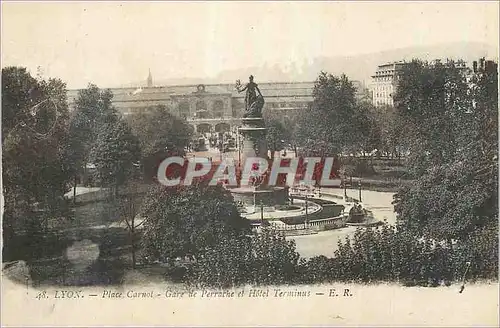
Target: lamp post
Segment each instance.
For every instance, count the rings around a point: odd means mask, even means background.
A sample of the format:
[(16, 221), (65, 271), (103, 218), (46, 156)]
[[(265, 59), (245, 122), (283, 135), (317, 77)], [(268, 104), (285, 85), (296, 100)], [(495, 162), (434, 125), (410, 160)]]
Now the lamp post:
[(308, 226), (308, 196), (306, 192), (305, 199), (305, 228), (309, 227)]
[(347, 199), (346, 182), (347, 184), (347, 174), (344, 174), (344, 198)]
[(361, 180), (358, 181), (359, 189), (359, 202), (362, 202), (361, 195)]
[(253, 195), (254, 209), (254, 214), (256, 211), (256, 196), (255, 189)]
[(224, 145), (223, 143), (223, 139), (219, 139), (218, 143), (218, 147), (220, 156), (220, 160), (222, 163), (223, 155), (223, 149)]
[(241, 143), (239, 131), (239, 127), (237, 127), (237, 133), (236, 137), (238, 153), (238, 167), (241, 168)]
[(264, 202), (260, 201), (260, 206), (261, 220), (261, 224), (262, 226), (264, 222), (263, 209), (263, 203)]

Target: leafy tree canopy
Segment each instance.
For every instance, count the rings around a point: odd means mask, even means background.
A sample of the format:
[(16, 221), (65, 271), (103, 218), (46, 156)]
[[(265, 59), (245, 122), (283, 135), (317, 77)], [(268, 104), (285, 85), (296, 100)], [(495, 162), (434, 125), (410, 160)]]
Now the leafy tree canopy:
[(220, 186), (209, 186), (205, 183), (200, 183), (196, 185), (167, 188), (163, 186), (154, 186), (145, 198), (141, 213), (146, 220), (143, 241), (143, 246), (150, 260), (166, 260), (184, 256), (196, 256), (208, 247), (215, 245), (225, 236), (240, 236), (248, 231), (249, 227), (247, 220), (241, 217), (233, 201), (232, 194)]
[(118, 119), (118, 113), (112, 105), (113, 93), (109, 90), (101, 90), (95, 85), (89, 84), (87, 88), (79, 91), (75, 103), (75, 109), (71, 117), (70, 130), (71, 154), (71, 159), (79, 170), (88, 163), (91, 150), (101, 130), (107, 129), (107, 125), (115, 123)]
[(140, 149), (139, 142), (136, 137), (132, 134), (131, 130), (124, 120), (118, 118), (117, 122), (105, 124), (106, 128), (102, 128), (91, 151), (90, 158), (92, 162), (96, 165), (99, 179), (103, 185), (110, 185), (116, 187), (123, 185), (129, 178), (137, 174), (139, 169)]
[(153, 155), (166, 149), (170, 151), (174, 151), (180, 154), (184, 154), (184, 148), (188, 146), (192, 136), (190, 127), (186, 121), (177, 117), (169, 112), (166, 107), (160, 105), (128, 116), (127, 121), (131, 128), (133, 133), (139, 138), (140, 143), (143, 154), (146, 157)]
[(398, 218), (416, 234), (420, 235), (424, 234), (443, 239), (462, 238), (481, 227), (497, 223), (498, 217), (498, 131), (498, 75), (496, 71), (465, 74), (450, 61), (445, 64), (431, 64), (418, 61), (414, 61), (404, 70), (396, 97), (398, 110), (412, 123), (410, 127), (414, 136), (410, 147), (411, 155), (410, 167), (416, 179), (414, 183), (400, 191), (395, 198), (395, 209), (398, 214)]
[(275, 118), (271, 118), (273, 119), (266, 120), (267, 132), (266, 138), (268, 147), (271, 152), (271, 159), (274, 159), (274, 155), (275, 151), (279, 151), (283, 150), (285, 146), (289, 143), (291, 139), (290, 132), (281, 121)]
[(313, 101), (309, 109), (304, 111), (299, 119), (297, 135), (297, 139), (301, 141), (301, 145), (304, 149), (320, 141), (329, 145), (321, 148), (328, 149), (331, 155), (340, 153), (344, 151), (359, 150), (367, 139), (366, 135), (370, 131), (368, 115), (365, 106), (362, 106), (356, 102), (355, 93), (355, 87), (344, 74), (339, 77), (323, 72), (321, 72), (315, 83), (313, 93)]
[(5, 207), (4, 224), (11, 224), (13, 218), (20, 218), (28, 220), (36, 227), (41, 222), (33, 216), (35, 207), (54, 214), (61, 209), (62, 197), (67, 190), (70, 173), (70, 164), (67, 159), (69, 147), (68, 142), (68, 111), (66, 97), (66, 85), (58, 79), (49, 79), (33, 78), (25, 68), (17, 67), (2, 68), (2, 177), (5, 199)]

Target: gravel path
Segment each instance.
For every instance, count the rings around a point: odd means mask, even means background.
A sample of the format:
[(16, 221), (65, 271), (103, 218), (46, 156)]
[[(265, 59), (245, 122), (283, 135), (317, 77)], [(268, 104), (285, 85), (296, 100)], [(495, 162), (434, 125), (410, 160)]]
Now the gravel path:
[[(334, 253), (338, 246), (337, 244), (339, 240), (343, 240), (348, 236), (352, 235), (355, 231), (357, 227), (347, 227), (344, 228), (326, 231), (312, 235), (292, 236), (287, 238), (296, 242), (297, 250), (302, 257), (307, 258), (322, 255), (330, 257), (334, 255)], [(388, 224), (394, 224), (396, 221), (396, 215), (394, 212), (392, 202), (394, 193), (388, 192), (368, 191), (362, 190), (362, 199), (363, 207), (371, 211), (376, 219), (382, 220), (386, 220)], [(343, 189), (335, 189), (332, 188), (323, 190), (327, 193), (342, 196), (344, 192)], [(359, 191), (356, 189), (347, 189), (347, 196), (355, 198), (359, 198)]]

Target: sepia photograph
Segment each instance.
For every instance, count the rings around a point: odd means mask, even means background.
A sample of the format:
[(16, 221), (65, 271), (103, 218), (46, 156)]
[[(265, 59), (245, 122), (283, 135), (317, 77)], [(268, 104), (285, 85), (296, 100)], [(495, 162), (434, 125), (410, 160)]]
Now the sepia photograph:
[(1, 326), (400, 326), (499, 326), (498, 107), (499, 1), (101, 1), (1, 1), (1, 219), (2, 223)]

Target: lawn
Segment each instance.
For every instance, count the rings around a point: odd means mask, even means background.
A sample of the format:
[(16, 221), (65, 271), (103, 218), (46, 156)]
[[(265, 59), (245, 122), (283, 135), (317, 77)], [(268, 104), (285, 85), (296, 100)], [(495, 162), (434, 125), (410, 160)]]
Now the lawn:
[[(120, 284), (126, 268), (131, 267), (130, 250), (131, 241), (128, 231), (123, 227), (110, 226), (120, 221), (116, 207), (106, 201), (101, 201), (74, 206), (72, 218), (64, 220), (51, 220), (46, 228), (29, 235), (22, 233), (15, 236), (9, 243), (9, 247), (3, 249), (3, 262), (22, 260), (28, 264), (32, 280), (34, 285), (46, 284), (65, 285), (95, 285)], [(75, 265), (69, 261), (66, 252), (68, 248), (84, 239), (91, 243), (97, 245), (99, 252), (98, 259), (83, 272), (78, 272), (74, 270)]]

